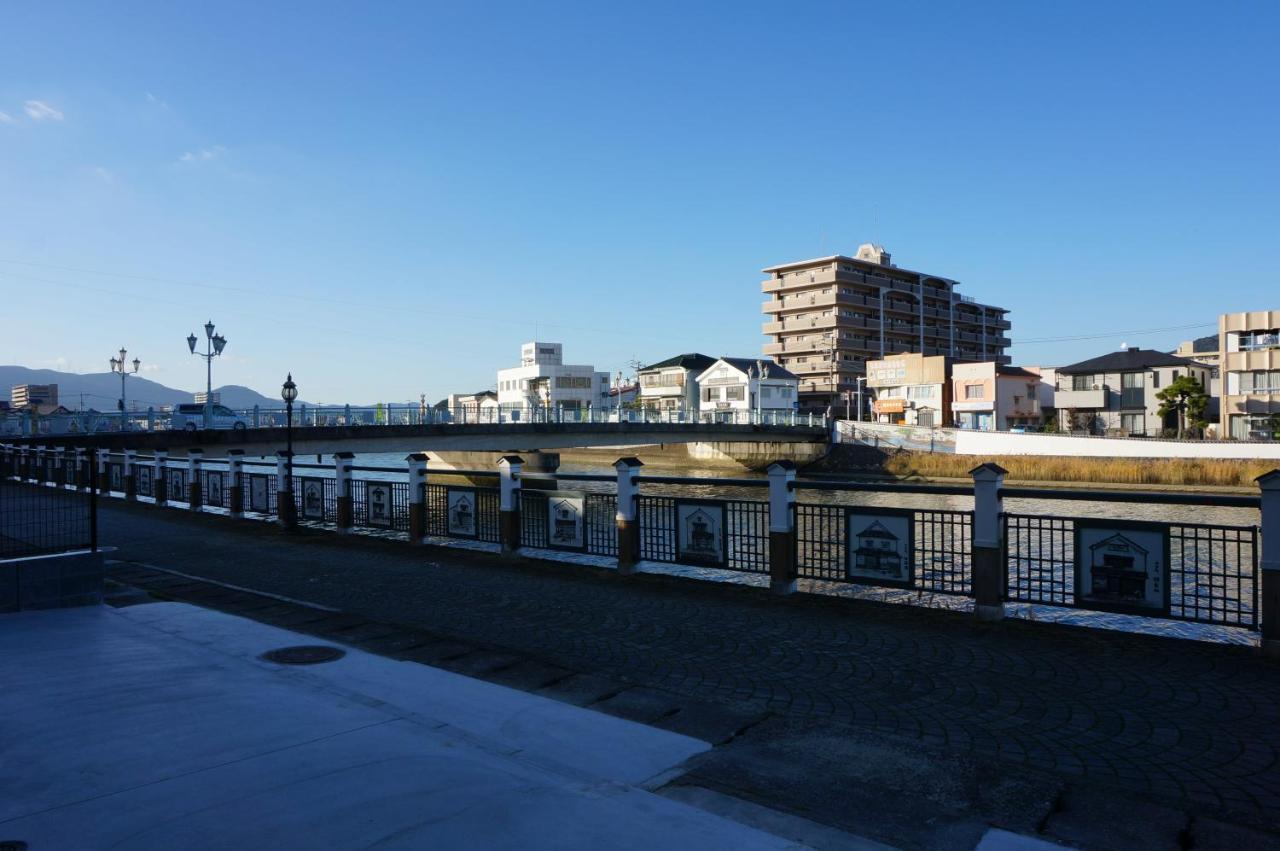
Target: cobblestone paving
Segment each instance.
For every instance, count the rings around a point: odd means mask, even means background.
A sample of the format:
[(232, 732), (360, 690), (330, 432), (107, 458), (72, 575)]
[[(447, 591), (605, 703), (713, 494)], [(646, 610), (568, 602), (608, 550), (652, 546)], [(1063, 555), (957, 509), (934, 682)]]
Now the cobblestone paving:
[(490, 555), (412, 549), (403, 544), (314, 533), (287, 539), (267, 525), (110, 504), (102, 509), (102, 538), (122, 561), (159, 566), (321, 604), (370, 619), (409, 625), (494, 650), (499, 670), (504, 649), (535, 658), (555, 671), (583, 671), (707, 702), (904, 736), (956, 753), (989, 756), (1247, 817), (1273, 829), (1280, 823), (1280, 667), (1244, 648), (1024, 622), (979, 625), (968, 615), (865, 602), (807, 597), (777, 598), (762, 591), (649, 576), (623, 578), (606, 571), (550, 563), (505, 564)]

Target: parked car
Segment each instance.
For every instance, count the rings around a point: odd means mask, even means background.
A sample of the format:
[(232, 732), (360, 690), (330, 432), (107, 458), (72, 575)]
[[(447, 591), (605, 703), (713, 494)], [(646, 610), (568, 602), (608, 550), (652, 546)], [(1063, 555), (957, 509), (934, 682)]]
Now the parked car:
[[(179, 404), (171, 413), (170, 429), (177, 430), (196, 431), (204, 428), (204, 404)], [(232, 410), (222, 405), (213, 405), (211, 427), (215, 429), (229, 429), (242, 430), (248, 427), (247, 421)]]

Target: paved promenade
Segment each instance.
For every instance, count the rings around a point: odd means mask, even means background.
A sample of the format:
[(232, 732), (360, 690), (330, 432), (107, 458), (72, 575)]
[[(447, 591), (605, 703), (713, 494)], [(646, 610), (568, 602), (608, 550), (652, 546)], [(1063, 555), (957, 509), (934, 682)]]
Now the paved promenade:
[[(725, 794), (758, 802), (881, 841), (911, 847), (961, 847), (991, 825), (1095, 847), (1261, 847), (1280, 826), (1280, 669), (1247, 649), (1016, 621), (984, 626), (961, 614), (856, 601), (802, 597), (779, 599), (759, 590), (650, 576), (623, 578), (604, 570), (535, 562), (509, 566), (486, 554), (412, 548), (400, 543), (311, 532), (288, 538), (264, 524), (108, 503), (101, 512), (103, 542), (118, 547), (111, 573), (123, 582), (416, 661), (526, 689), (721, 744), (665, 792), (675, 798)], [(296, 606), (150, 570), (148, 565), (317, 604), (337, 612)]]

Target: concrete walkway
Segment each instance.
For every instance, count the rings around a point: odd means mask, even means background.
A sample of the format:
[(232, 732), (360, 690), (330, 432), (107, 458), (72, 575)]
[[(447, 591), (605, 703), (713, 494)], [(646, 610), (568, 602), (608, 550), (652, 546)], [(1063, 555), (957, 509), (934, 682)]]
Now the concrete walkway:
[(116, 609), (99, 607), (16, 614), (0, 618), (0, 761), (0, 840), (23, 840), (33, 848), (420, 848), (786, 848), (788, 841), (646, 791), (708, 746), (705, 742), (443, 671), (351, 650), (339, 661), (303, 667), (277, 665), (257, 658), (268, 649), (315, 642), (285, 630), (176, 602)]
[[(1092, 847), (1253, 847), (1280, 839), (1280, 667), (1246, 648), (1026, 622), (984, 625), (958, 613), (800, 595), (786, 600), (752, 589), (540, 562), (509, 565), (492, 556), (320, 533), (286, 536), (265, 524), (112, 503), (102, 511), (103, 541), (119, 547), (109, 573), (124, 583), (400, 658), (483, 678), (718, 744), (661, 792), (688, 801), (707, 789), (893, 845), (923, 848), (975, 847), (989, 826)], [(198, 577), (305, 601), (317, 610), (202, 582)]]

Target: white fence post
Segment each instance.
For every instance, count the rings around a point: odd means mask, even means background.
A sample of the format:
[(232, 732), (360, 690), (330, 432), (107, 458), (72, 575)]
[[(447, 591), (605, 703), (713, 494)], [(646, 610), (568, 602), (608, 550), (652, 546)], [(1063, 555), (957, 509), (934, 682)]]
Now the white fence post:
[(995, 463), (985, 463), (970, 470), (974, 483), (974, 514), (972, 538), (972, 590), (975, 600), (975, 611), (979, 619), (993, 621), (1003, 619), (1007, 567), (1004, 561), (1003, 544), (1003, 509), (1000, 491), (1007, 471)]
[(504, 556), (512, 557), (519, 553), (520, 542), (520, 508), (521, 482), (520, 475), (524, 461), (519, 455), (508, 455), (499, 458), (500, 520), (499, 526), (501, 549)]
[(227, 488), (229, 513), (232, 518), (242, 518), (244, 511), (244, 495), (243, 450), (233, 449), (228, 451), (228, 483)]
[(124, 498), (128, 501), (135, 501), (137, 497), (137, 479), (136, 472), (138, 463), (136, 450), (127, 449), (123, 451), (122, 474), (122, 485), (124, 489)]
[(1261, 491), (1261, 552), (1259, 562), (1261, 573), (1260, 605), (1261, 609), (1261, 649), (1265, 655), (1280, 659), (1280, 469), (1275, 469), (1255, 479)]
[(296, 522), (296, 505), (293, 494), (289, 465), (290, 454), (288, 450), (280, 450), (276, 452), (277, 458), (276, 475), (277, 479), (276, 498), (278, 523), (287, 528), (293, 527)]
[[(168, 498), (167, 449), (159, 448), (154, 451), (152, 483), (152, 493), (156, 506), (163, 506), (167, 504)], [(136, 476), (133, 485), (136, 495)]]
[(617, 475), (617, 504), (616, 521), (618, 554), (617, 559), (617, 568), (620, 575), (627, 575), (633, 573), (639, 558), (640, 546), (637, 513), (637, 507), (639, 492), (638, 475), (642, 462), (637, 458), (629, 456), (618, 459), (614, 464)]
[(427, 533), (426, 499), (427, 467), (428, 456), (424, 453), (414, 453), (407, 456), (408, 472), (410, 542), (417, 545), (423, 544)]
[(203, 457), (203, 449), (193, 448), (188, 450), (188, 478), (187, 485), (189, 509), (198, 513), (202, 508), (203, 498), (201, 476)]
[(791, 594), (796, 591), (797, 579), (795, 520), (794, 516), (796, 465), (791, 460), (780, 460), (769, 465), (767, 471), (769, 486), (770, 560), (770, 585), (773, 592), (779, 594)]
[(349, 534), (354, 526), (354, 508), (351, 483), (352, 475), (352, 462), (354, 458), (354, 453), (347, 451), (341, 451), (333, 454), (335, 469), (335, 517), (338, 534)]

